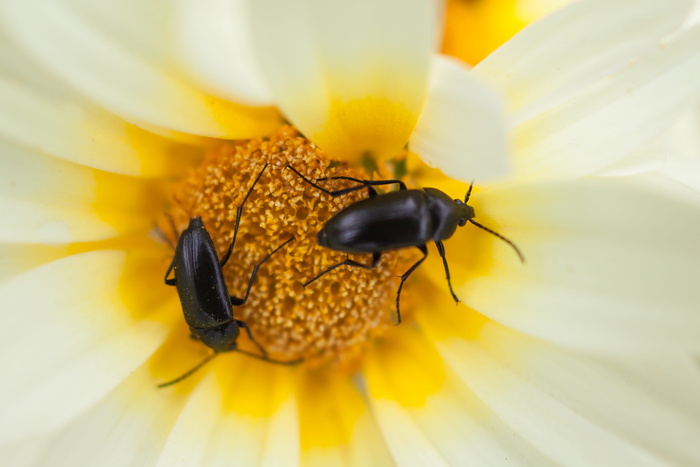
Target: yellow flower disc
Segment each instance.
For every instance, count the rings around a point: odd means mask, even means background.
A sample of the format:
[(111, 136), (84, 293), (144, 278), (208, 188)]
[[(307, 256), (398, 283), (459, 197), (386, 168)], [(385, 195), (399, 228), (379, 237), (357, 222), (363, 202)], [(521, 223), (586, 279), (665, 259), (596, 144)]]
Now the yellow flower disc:
[[(396, 294), (400, 276), (410, 266), (409, 259), (416, 257), (412, 251), (396, 251), (383, 254), (378, 266), (371, 270), (346, 266), (341, 266), (304, 288), (303, 284), (330, 266), (345, 260), (349, 256), (317, 245), (316, 234), (330, 218), (344, 207), (367, 197), (366, 189), (333, 198), (308, 184), (286, 167), (289, 163), (311, 181), (322, 177), (345, 176), (367, 179), (367, 174), (357, 169), (333, 165), (325, 153), (291, 127), (284, 127), (269, 138), (223, 143), (210, 151), (204, 162), (173, 190), (172, 216), (179, 231), (185, 229), (191, 217), (201, 216), (221, 258), (231, 242), (238, 207), (265, 164), (269, 164), (243, 207), (238, 236), (233, 254), (223, 269), (231, 295), (244, 296), (254, 266), (291, 236), (295, 239), (275, 254), (261, 267), (246, 305), (232, 308), (235, 318), (246, 322), (256, 338), (273, 358), (284, 360), (303, 358), (305, 364), (315, 366), (336, 365), (352, 371), (366, 345), (394, 325)], [(319, 181), (326, 189), (335, 190), (357, 185), (349, 180)], [(237, 344), (243, 349), (258, 352), (242, 332)], [(371, 254), (349, 255), (362, 264), (371, 264)], [(161, 220), (161, 229), (175, 242), (175, 236), (167, 221)], [(402, 312), (410, 313), (410, 297), (405, 292), (402, 296)]]

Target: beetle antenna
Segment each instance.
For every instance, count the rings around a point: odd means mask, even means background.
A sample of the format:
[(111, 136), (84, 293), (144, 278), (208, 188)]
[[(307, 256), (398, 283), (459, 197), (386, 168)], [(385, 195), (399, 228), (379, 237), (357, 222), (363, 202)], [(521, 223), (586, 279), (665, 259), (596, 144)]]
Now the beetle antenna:
[[(158, 236), (159, 237), (170, 246), (172, 250), (176, 250), (176, 246), (165, 234), (157, 225), (155, 231)], [(168, 219), (171, 227), (172, 232), (176, 235), (176, 239), (180, 237), (180, 234), (175, 224), (172, 215), (166, 211), (165, 215)]]
[(219, 353), (215, 352), (205, 358), (199, 363), (194, 367), (182, 375), (175, 379), (168, 382), (157, 385), (158, 389), (164, 388), (178, 383), (190, 376), (201, 368)]
[(178, 238), (180, 237), (180, 233), (175, 223), (173, 216), (168, 212), (166, 212), (165, 215), (167, 218), (170, 224), (172, 231), (176, 236)]
[(467, 204), (471, 194), (474, 182), (474, 180), (472, 180), (470, 184), (469, 188), (465, 196), (464, 203)]
[(478, 223), (472, 219), (469, 219), (469, 222), (482, 229), (492, 234), (501, 239), (513, 247), (513, 248), (519, 257), (522, 263), (525, 263), (525, 259), (522, 253), (518, 247), (511, 241), (505, 237), (498, 233)]
[(193, 217), (191, 211), (186, 208), (178, 197), (174, 195), (173, 198), (173, 199), (180, 208), (191, 218)]
[(241, 221), (243, 208), (250, 195), (265, 171), (269, 164), (266, 162), (246, 194), (241, 203), (237, 208), (236, 219), (234, 227), (234, 232), (232, 240), (226, 252), (223, 257), (220, 261), (221, 266), (225, 265), (232, 253), (236, 241), (240, 223)]

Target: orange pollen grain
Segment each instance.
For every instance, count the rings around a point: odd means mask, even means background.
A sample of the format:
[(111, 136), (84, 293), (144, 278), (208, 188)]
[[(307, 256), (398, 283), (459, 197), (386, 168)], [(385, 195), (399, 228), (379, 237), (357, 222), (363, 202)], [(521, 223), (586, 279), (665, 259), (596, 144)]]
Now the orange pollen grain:
[[(400, 276), (410, 264), (408, 255), (401, 251), (384, 252), (377, 267), (371, 270), (342, 266), (304, 288), (303, 284), (327, 267), (345, 260), (348, 255), (319, 246), (315, 235), (333, 215), (345, 207), (368, 196), (365, 189), (334, 198), (309, 185), (286, 167), (288, 163), (311, 180), (323, 177), (348, 176), (360, 179), (369, 178), (363, 171), (341, 165), (329, 169), (331, 161), (325, 153), (288, 125), (269, 138), (223, 143), (210, 151), (204, 162), (174, 189), (172, 215), (179, 230), (185, 229), (191, 217), (201, 216), (221, 258), (231, 242), (238, 207), (265, 164), (269, 164), (243, 207), (238, 236), (233, 254), (223, 269), (231, 295), (243, 297), (255, 264), (290, 237), (295, 238), (260, 267), (247, 304), (233, 309), (234, 317), (246, 322), (255, 337), (273, 358), (284, 360), (303, 358), (305, 366), (337, 365), (351, 369), (356, 365), (369, 342), (394, 326), (395, 299)], [(343, 180), (318, 182), (331, 191), (352, 186), (354, 182)], [(242, 350), (257, 351), (242, 332), (237, 344)], [(349, 255), (349, 258), (370, 265), (371, 254)], [(410, 297), (402, 295), (402, 312), (410, 311)]]

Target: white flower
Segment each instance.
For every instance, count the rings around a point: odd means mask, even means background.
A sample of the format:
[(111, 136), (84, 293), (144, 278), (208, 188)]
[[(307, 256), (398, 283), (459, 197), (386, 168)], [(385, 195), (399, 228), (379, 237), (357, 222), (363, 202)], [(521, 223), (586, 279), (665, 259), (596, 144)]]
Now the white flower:
[[(340, 464), (461, 465), (465, 464), (690, 465), (700, 462), (700, 374), (697, 366), (700, 290), (696, 285), (700, 204), (699, 194), (656, 173), (612, 178), (613, 171), (637, 172), (650, 153), (644, 149), (696, 103), (700, 92), (700, 34), (696, 27), (678, 32), (692, 5), (692, 1), (590, 0), (574, 4), (529, 27), (470, 71), (454, 60), (434, 56), (438, 8), (418, 1), (145, 2), (128, 1), (105, 5), (87, 1), (28, 0), (2, 3), (0, 109), (0, 200), (4, 221), (0, 230), (0, 325), (4, 335), (0, 347), (0, 457), (6, 465)], [(164, 209), (160, 189), (214, 138), (240, 139), (269, 133), (280, 124), (282, 114), (327, 152), (353, 161), (367, 152), (387, 158), (405, 146), (452, 178), (416, 166), (414, 174), (419, 183), (461, 195), (466, 180), (508, 176), (473, 194), (478, 218), (516, 241), (528, 259), (524, 266), (502, 241), (478, 230), (462, 229), (446, 244), (456, 291), (467, 306), (454, 307), (445, 289), (442, 262), (432, 254), (416, 280), (416, 323), (393, 329), (367, 353), (355, 381), (330, 371), (280, 368), (235, 356), (217, 361), (197, 385), (157, 391), (154, 367), (175, 374), (196, 358), (175, 345), (183, 314), (172, 290), (162, 290), (161, 249), (146, 236)]]

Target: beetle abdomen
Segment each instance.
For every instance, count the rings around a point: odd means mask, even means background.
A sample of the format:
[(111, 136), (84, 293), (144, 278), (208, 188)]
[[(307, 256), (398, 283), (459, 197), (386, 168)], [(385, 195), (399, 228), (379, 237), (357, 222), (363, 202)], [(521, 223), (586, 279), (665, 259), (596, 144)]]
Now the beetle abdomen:
[(424, 193), (419, 190), (405, 190), (392, 192), (356, 203), (339, 212), (326, 223), (318, 235), (318, 243), (322, 246), (349, 253), (364, 253), (397, 249), (424, 244), (431, 239), (433, 228)]
[(177, 279), (179, 297), (182, 304), (185, 320), (189, 326), (200, 328), (215, 326), (229, 322), (232, 317), (231, 303), (224, 277), (220, 267), (214, 246), (210, 236), (199, 220), (195, 219), (181, 235), (178, 245), (178, 260), (175, 265), (175, 275)]

